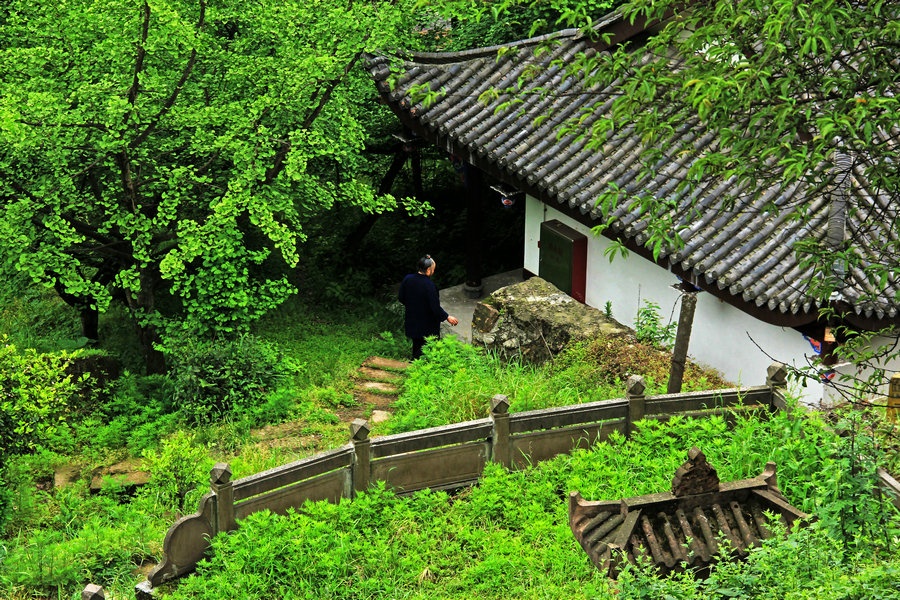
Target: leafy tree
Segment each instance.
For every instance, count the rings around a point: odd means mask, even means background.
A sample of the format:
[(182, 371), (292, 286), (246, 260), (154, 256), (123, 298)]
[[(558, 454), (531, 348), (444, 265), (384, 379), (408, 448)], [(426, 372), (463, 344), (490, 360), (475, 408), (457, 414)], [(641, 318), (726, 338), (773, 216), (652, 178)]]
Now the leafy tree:
[[(686, 3), (678, 0), (632, 0), (619, 8), (626, 22), (649, 22), (651, 34), (566, 64), (566, 77), (581, 79), (585, 89), (602, 89), (618, 81), (611, 110), (586, 129), (582, 113), (564, 123), (559, 135), (583, 136), (599, 152), (612, 133), (626, 130), (644, 143), (639, 175), (627, 190), (611, 187), (599, 200), (606, 217), (624, 205), (638, 206), (650, 219), (647, 247), (671, 251), (680, 245), (679, 230), (688, 226), (697, 207), (693, 192), (712, 181), (725, 182), (734, 193), (725, 195), (720, 209), (733, 210), (775, 185), (792, 192), (790, 201), (769, 201), (763, 209), (811, 226), (814, 202), (827, 195), (842, 195), (845, 222), (827, 236), (828, 244), (810, 235), (792, 246), (803, 265), (813, 267), (814, 277), (801, 283), (817, 301), (823, 321), (840, 321), (848, 310), (840, 290), (851, 278), (864, 293), (857, 302), (882, 310), (900, 277), (900, 223), (895, 216), (900, 200), (900, 127), (900, 4), (892, 0), (720, 0)], [(875, 364), (896, 352), (896, 343), (872, 350), (871, 340), (893, 331), (861, 332), (839, 327), (838, 336), (845, 344), (837, 351), (850, 360)], [(691, 167), (665, 194), (652, 193), (660, 162), (677, 156)], [(681, 135), (687, 126), (716, 135), (718, 143), (697, 152), (690, 137)], [(583, 27), (591, 25), (586, 1), (567, 14), (580, 19)], [(505, 0), (494, 4), (495, 10), (536, 3), (524, 0)], [(868, 193), (846, 193), (863, 181)], [(883, 382), (883, 372), (876, 370), (872, 383)]]
[(365, 123), (375, 93), (357, 65), (365, 49), (415, 46), (411, 7), (407, 1), (263, 0), (249, 4), (232, 0), (75, 0), (59, 3), (10, 0), (0, 12), (0, 245), (4, 268), (26, 272), (34, 281), (52, 287), (81, 314), (86, 338), (97, 339), (97, 315), (113, 301), (124, 301), (136, 323), (150, 372), (165, 367), (153, 345), (167, 328), (177, 325), (204, 333), (238, 333), (296, 290), (288, 276), (300, 259), (298, 244), (305, 239), (303, 224), (340, 202), (372, 211), (392, 210), (398, 201), (375, 192), (364, 155)]
[[(748, 0), (681, 3), (672, 1), (636, 0), (623, 6), (625, 19), (664, 23), (646, 43), (637, 62), (628, 45), (578, 66), (578, 74), (607, 82), (625, 76), (611, 115), (589, 134), (598, 146), (610, 131), (632, 126), (650, 150), (642, 166), (641, 177), (652, 181), (656, 159), (688, 152), (693, 156), (690, 170), (673, 193), (681, 198), (711, 180), (732, 182), (733, 189), (747, 189), (746, 198), (736, 198), (736, 203), (754, 199), (772, 184), (795, 191), (787, 203), (768, 202), (764, 209), (811, 226), (812, 205), (824, 196), (833, 198), (832, 214), (840, 201), (844, 218), (829, 221), (825, 243), (811, 235), (793, 245), (801, 264), (812, 266), (815, 277), (802, 283), (819, 304), (822, 320), (839, 320), (847, 309), (840, 289), (853, 279), (867, 291), (856, 302), (879, 306), (898, 300), (885, 292), (900, 274), (900, 247), (895, 209), (900, 198), (897, 164), (900, 157), (900, 104), (896, 95), (900, 78), (900, 4), (891, 1), (775, 0)], [(685, 215), (695, 208), (690, 204), (672, 212), (670, 197), (628, 194), (612, 189), (602, 200), (607, 213), (622, 202), (638, 202), (659, 220), (650, 233), (661, 242), (678, 245), (666, 237), (684, 227)], [(855, 362), (877, 361), (892, 351), (886, 348), (873, 351), (869, 344), (875, 332), (862, 335), (841, 325), (839, 334), (846, 344), (837, 351)], [(720, 143), (700, 156), (683, 142), (675, 143), (678, 129), (688, 123), (716, 133)], [(858, 180), (863, 182), (869, 193), (849, 193)], [(870, 383), (879, 383), (883, 374), (877, 370)], [(721, 209), (734, 209), (726, 200)]]
[(434, 40), (437, 46), (444, 50), (462, 50), (503, 44), (529, 37), (549, 33), (560, 28), (588, 22), (594, 17), (604, 14), (621, 3), (621, 0), (541, 0), (537, 1), (507, 0), (476, 0), (472, 2), (451, 1), (441, 3), (435, 8), (451, 19), (443, 23), (449, 28), (434, 27)]

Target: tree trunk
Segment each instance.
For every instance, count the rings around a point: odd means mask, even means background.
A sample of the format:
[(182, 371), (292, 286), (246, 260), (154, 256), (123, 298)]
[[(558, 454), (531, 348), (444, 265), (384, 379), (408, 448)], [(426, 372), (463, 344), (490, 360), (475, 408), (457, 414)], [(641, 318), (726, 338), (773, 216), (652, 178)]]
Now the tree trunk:
[[(371, 230), (381, 215), (378, 213), (374, 213), (364, 215), (363, 221), (357, 225), (347, 238), (344, 245), (347, 255), (355, 255), (361, 246), (362, 242), (365, 237)], [(390, 193), (394, 182), (405, 163), (408, 155), (401, 145), (398, 144), (391, 163), (378, 188), (378, 195), (384, 195)]]
[(145, 364), (146, 374), (164, 374), (166, 370), (165, 357), (154, 345), (161, 341), (157, 328), (148, 322), (147, 316), (153, 313), (155, 301), (155, 290), (159, 279), (157, 274), (148, 269), (142, 269), (140, 273), (140, 280), (141, 288), (138, 294), (127, 293), (127, 297), (135, 322), (139, 341)]
[(54, 286), (56, 292), (61, 299), (78, 312), (82, 331), (82, 336), (96, 343), (99, 339), (99, 313), (97, 309), (91, 305), (91, 299), (79, 297), (66, 292), (64, 288), (57, 280)]
[(418, 149), (414, 148), (410, 154), (413, 179), (414, 192), (417, 199), (422, 200), (424, 197), (424, 192), (422, 175), (421, 154)]
[(82, 335), (93, 343), (99, 342), (99, 311), (95, 308), (89, 306), (80, 309), (80, 317), (82, 329)]
[(682, 296), (682, 301), (675, 342), (671, 362), (667, 393), (681, 393), (683, 378), (696, 303), (697, 292), (684, 292)]

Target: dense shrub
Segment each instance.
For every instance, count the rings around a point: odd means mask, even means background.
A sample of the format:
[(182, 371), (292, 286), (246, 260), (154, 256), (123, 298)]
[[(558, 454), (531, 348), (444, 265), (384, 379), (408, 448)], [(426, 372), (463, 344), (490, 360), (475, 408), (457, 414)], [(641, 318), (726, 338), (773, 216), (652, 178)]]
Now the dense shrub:
[[(505, 363), (479, 349), (449, 336), (431, 342), (424, 347), (424, 360), (414, 361), (408, 370), (401, 395), (394, 404), (395, 414), (385, 428), (394, 433), (486, 417), (491, 397), (497, 394), (507, 395), (514, 412), (624, 397), (624, 380), (631, 374), (645, 375), (648, 394), (665, 393), (671, 355), (652, 346), (621, 337), (601, 337), (571, 345), (547, 364), (539, 366), (513, 362)], [(730, 387), (717, 373), (689, 362), (685, 369), (684, 390), (692, 390)]]
[(237, 411), (251, 409), (282, 383), (290, 371), (289, 363), (276, 347), (249, 334), (245, 334), (233, 339), (205, 339), (189, 336), (174, 337), (166, 340), (164, 350), (170, 365), (169, 378), (172, 385), (173, 399), (181, 415), (189, 423), (211, 423)]
[(105, 399), (92, 408), (89, 414), (83, 414), (67, 428), (44, 440), (44, 444), (58, 451), (72, 453), (80, 452), (87, 456), (126, 449), (133, 455), (139, 455), (146, 449), (156, 447), (161, 438), (173, 432), (180, 423), (172, 398), (171, 383), (164, 375), (141, 376), (127, 372), (110, 386), (105, 387)]
[(69, 413), (71, 397), (77, 388), (65, 371), (71, 359), (67, 354), (40, 354), (31, 349), (19, 350), (5, 336), (0, 339), (0, 459), (6, 454), (24, 451), (33, 447), (35, 443), (53, 432)]

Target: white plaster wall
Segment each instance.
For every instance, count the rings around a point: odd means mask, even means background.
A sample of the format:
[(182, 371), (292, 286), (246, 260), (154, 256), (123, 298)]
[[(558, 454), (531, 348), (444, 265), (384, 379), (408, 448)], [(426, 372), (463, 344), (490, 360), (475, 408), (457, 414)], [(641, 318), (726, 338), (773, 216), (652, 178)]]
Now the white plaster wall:
[[(717, 369), (729, 380), (740, 385), (759, 385), (765, 382), (767, 367), (775, 360), (801, 367), (807, 365), (813, 351), (801, 334), (790, 328), (777, 327), (760, 321), (707, 293), (699, 293), (689, 347), (689, 355), (696, 362)], [(541, 221), (556, 219), (588, 236), (588, 263), (586, 303), (602, 310), (607, 301), (611, 301), (612, 315), (618, 321), (633, 328), (637, 309), (647, 300), (659, 304), (662, 319), (677, 321), (680, 308), (679, 292), (671, 287), (678, 282), (676, 276), (638, 255), (631, 254), (625, 258), (617, 255), (611, 263), (603, 251), (611, 244), (606, 238), (594, 236), (588, 228), (532, 197), (527, 197), (526, 202), (525, 247), (524, 251), (525, 269), (535, 274), (539, 274), (539, 241)], [(805, 388), (793, 387), (806, 403), (817, 404), (823, 397), (823, 384), (809, 381)]]
[[(873, 360), (870, 367), (858, 369), (857, 365), (846, 363), (835, 367), (839, 377), (845, 375), (857, 379), (866, 380), (873, 372), (875, 367), (886, 370), (886, 378), (890, 379), (891, 375), (900, 371), (900, 357), (895, 357), (888, 360)], [(845, 396), (850, 390), (851, 381), (838, 379), (833, 389), (826, 389), (825, 401), (831, 404), (846, 400)], [(896, 340), (892, 338), (876, 337), (871, 342), (871, 348), (893, 348)], [(888, 385), (886, 381), (880, 388), (879, 393), (885, 397), (888, 393)]]

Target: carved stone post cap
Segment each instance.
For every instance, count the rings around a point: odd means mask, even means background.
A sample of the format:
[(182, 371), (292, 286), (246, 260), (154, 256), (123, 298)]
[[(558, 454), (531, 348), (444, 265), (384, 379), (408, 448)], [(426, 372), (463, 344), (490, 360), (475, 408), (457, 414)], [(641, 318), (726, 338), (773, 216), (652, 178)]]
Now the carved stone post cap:
[(105, 594), (102, 587), (98, 585), (94, 584), (88, 584), (82, 592), (81, 596), (82, 600), (105, 600)]
[(787, 380), (787, 368), (785, 364), (778, 362), (772, 362), (767, 369), (767, 383), (770, 385), (776, 385), (778, 386), (785, 385)]
[(677, 497), (689, 496), (718, 491), (720, 482), (715, 468), (707, 462), (706, 457), (698, 447), (692, 447), (688, 453), (688, 460), (677, 469), (672, 484), (672, 493)]
[(230, 481), (232, 472), (228, 463), (219, 462), (214, 465), (214, 466), (210, 471), (210, 479), (211, 483), (219, 485), (226, 484)]
[(503, 414), (507, 413), (510, 405), (509, 399), (506, 395), (498, 394), (491, 399), (491, 411), (494, 413)]
[(367, 440), (370, 431), (370, 427), (367, 421), (363, 419), (357, 418), (351, 422), (350, 427), (352, 441), (362, 441)]
[(646, 388), (646, 384), (642, 376), (636, 375), (630, 375), (626, 384), (626, 394), (629, 396), (642, 396)]

